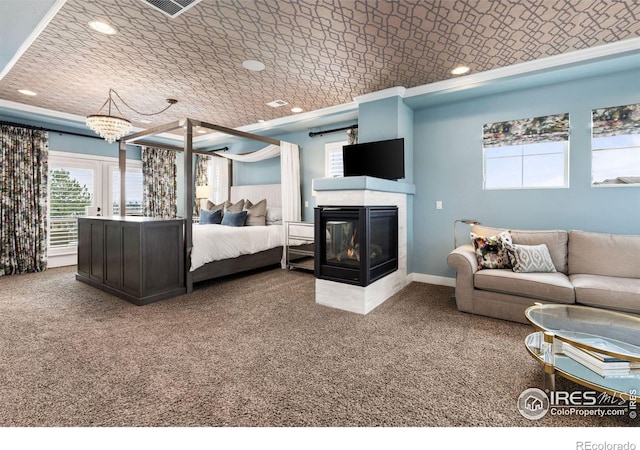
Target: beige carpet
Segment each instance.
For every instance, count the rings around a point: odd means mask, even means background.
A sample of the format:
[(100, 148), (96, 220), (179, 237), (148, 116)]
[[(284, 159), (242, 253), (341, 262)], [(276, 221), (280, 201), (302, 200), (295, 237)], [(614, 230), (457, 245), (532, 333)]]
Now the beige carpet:
[[(567, 417), (547, 416), (535, 423), (522, 417), (516, 409), (517, 397), (528, 387), (541, 387), (542, 369), (525, 351), (522, 340), (533, 330), (528, 326), (457, 312), (451, 288), (413, 283), (365, 317), (314, 304), (314, 277), (308, 273), (275, 269), (198, 285), (193, 294), (138, 307), (76, 281), (73, 266), (37, 274), (0, 277), (0, 391), (2, 395), (0, 426), (340, 426), (440, 427), (445, 426), (635, 426), (628, 418)], [(560, 380), (558, 388), (577, 389), (575, 384)]]

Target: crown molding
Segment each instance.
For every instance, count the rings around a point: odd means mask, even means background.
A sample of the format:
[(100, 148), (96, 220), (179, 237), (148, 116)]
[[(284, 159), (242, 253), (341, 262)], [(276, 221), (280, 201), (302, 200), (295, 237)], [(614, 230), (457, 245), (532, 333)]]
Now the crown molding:
[(634, 38), (559, 55), (552, 56), (474, 74), (464, 75), (457, 78), (436, 82), (407, 89), (404, 98), (408, 98), (431, 94), (443, 93), (449, 91), (467, 89), (515, 77), (570, 67), (637, 52), (640, 50), (640, 38)]
[(68, 0), (58, 0), (52, 6), (47, 13), (34, 29), (28, 37), (22, 44), (0, 73), (0, 80), (2, 80), (9, 72), (21, 57), (47, 26), (66, 2)]
[(379, 100), (392, 97), (397, 97), (404, 98), (406, 94), (407, 90), (403, 87), (394, 87), (390, 88), (355, 97), (354, 101), (358, 104)]

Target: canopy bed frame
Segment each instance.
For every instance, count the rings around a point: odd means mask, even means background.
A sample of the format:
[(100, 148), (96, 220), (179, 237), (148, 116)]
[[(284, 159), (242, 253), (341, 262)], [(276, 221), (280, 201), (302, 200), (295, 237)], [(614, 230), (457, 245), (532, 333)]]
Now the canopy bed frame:
[[(233, 258), (210, 262), (199, 268), (191, 271), (191, 256), (193, 248), (193, 210), (192, 206), (194, 191), (194, 174), (191, 162), (194, 154), (215, 155), (212, 151), (195, 150), (193, 146), (193, 127), (201, 127), (233, 136), (250, 139), (281, 147), (285, 145), (295, 147), (295, 155), (293, 167), (297, 167), (297, 175), (287, 180), (288, 185), (297, 182), (297, 188), (285, 185), (283, 174), (282, 192), (291, 192), (291, 200), (281, 194), (283, 213), (283, 221), (300, 219), (300, 203), (299, 156), (297, 146), (274, 139), (188, 118), (141, 131), (124, 137), (119, 142), (120, 200), (120, 217), (126, 217), (126, 144), (141, 145), (182, 152), (184, 156), (184, 213), (181, 218), (184, 222), (184, 264), (180, 266), (184, 276), (184, 292), (188, 293), (193, 292), (193, 283), (265, 266), (281, 263), (283, 255), (283, 245), (256, 253), (243, 255)], [(184, 147), (180, 147), (146, 141), (145, 138), (179, 129), (183, 131)], [(146, 304), (157, 299), (144, 299), (133, 303)], [(242, 196), (244, 191), (238, 189), (236, 196)], [(161, 296), (156, 300), (178, 294), (174, 291), (173, 295)], [(230, 200), (232, 200), (234, 189), (230, 189)], [(284, 167), (283, 159), (280, 167)], [(280, 158), (285, 157), (284, 152)]]

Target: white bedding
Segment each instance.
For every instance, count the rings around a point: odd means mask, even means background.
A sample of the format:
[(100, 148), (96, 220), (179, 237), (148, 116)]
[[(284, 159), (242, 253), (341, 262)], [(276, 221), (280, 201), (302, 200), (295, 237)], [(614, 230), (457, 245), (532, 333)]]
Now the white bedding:
[(193, 224), (193, 247), (191, 257), (191, 272), (209, 262), (238, 257), (245, 254), (251, 254), (284, 245), (284, 227), (280, 225), (234, 227), (214, 224), (206, 225)]

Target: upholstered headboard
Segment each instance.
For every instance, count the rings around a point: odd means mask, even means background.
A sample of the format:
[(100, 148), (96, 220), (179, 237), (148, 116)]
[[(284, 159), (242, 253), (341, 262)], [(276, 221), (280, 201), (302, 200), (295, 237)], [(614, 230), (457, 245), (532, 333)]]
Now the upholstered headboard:
[(256, 203), (265, 198), (267, 199), (267, 206), (272, 207), (282, 207), (282, 203), (281, 184), (264, 184), (262, 185), (251, 185), (231, 186), (231, 196), (230, 201), (234, 203), (242, 199), (247, 199), (254, 203)]

